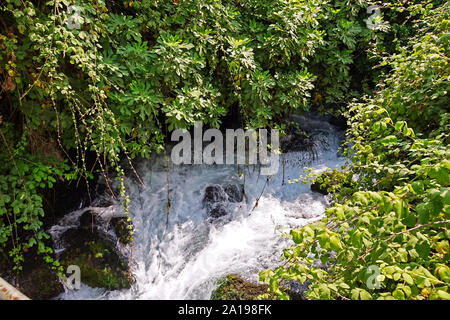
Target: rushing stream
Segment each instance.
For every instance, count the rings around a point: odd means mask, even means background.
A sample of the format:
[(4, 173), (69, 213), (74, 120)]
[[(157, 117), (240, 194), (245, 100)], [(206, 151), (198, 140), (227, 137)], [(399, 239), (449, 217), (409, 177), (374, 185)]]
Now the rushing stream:
[[(243, 178), (238, 178), (236, 165), (192, 165), (170, 166), (169, 175), (171, 206), (168, 221), (166, 212), (167, 196), (166, 171), (163, 158), (141, 162), (137, 169), (144, 183), (143, 187), (131, 177), (127, 180), (127, 188), (131, 197), (130, 212), (135, 228), (134, 250), (132, 256), (132, 268), (136, 281), (130, 290), (107, 291), (82, 285), (81, 290), (67, 291), (58, 298), (65, 299), (209, 299), (218, 279), (231, 273), (236, 273), (250, 280), (257, 281), (259, 271), (279, 265), (282, 249), (293, 243), (289, 238), (282, 237), (283, 233), (321, 218), (327, 205), (327, 197), (310, 192), (310, 186), (300, 183), (289, 183), (288, 180), (298, 178), (306, 167), (311, 167), (314, 173), (341, 166), (345, 160), (336, 154), (341, 141), (335, 128), (324, 120), (315, 120), (313, 135), (315, 147), (315, 156), (310, 152), (290, 152), (285, 154), (285, 168), (280, 164), (280, 171), (271, 178), (255, 208), (255, 201), (260, 195), (266, 182), (266, 176), (258, 176), (258, 170), (255, 166), (245, 170), (245, 190), (246, 200), (242, 202), (225, 202), (226, 215), (217, 219), (207, 218), (207, 211), (203, 203), (206, 187), (213, 185), (238, 185), (243, 183)], [(70, 227), (71, 220), (82, 211), (68, 214), (51, 232), (54, 238), (60, 231)]]

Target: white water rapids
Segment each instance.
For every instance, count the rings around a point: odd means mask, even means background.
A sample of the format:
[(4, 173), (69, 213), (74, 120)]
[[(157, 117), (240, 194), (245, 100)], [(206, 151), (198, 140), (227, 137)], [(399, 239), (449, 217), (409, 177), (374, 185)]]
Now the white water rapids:
[[(166, 172), (163, 159), (141, 162), (137, 169), (145, 186), (141, 186), (135, 179), (127, 179), (127, 190), (131, 197), (130, 212), (135, 229), (134, 250), (132, 256), (132, 270), (136, 281), (130, 290), (107, 291), (82, 285), (81, 290), (68, 290), (57, 298), (64, 299), (209, 299), (219, 279), (231, 273), (238, 274), (252, 281), (257, 281), (259, 271), (280, 265), (282, 250), (292, 244), (292, 240), (281, 236), (289, 230), (322, 218), (327, 204), (327, 197), (310, 192), (310, 186), (302, 183), (289, 183), (288, 179), (295, 179), (302, 175), (306, 167), (311, 167), (313, 172), (340, 167), (345, 161), (336, 154), (340, 142), (335, 128), (325, 121), (317, 121), (314, 139), (317, 155), (311, 160), (311, 154), (304, 152), (291, 152), (285, 154), (284, 186), (283, 181), (283, 169), (281, 163), (279, 172), (271, 178), (262, 195), (256, 208), (252, 210), (266, 183), (266, 176), (258, 176), (258, 170), (251, 167), (245, 170), (245, 188), (246, 202), (227, 204), (228, 215), (212, 222), (206, 218), (207, 213), (202, 203), (206, 187), (215, 184), (243, 184), (243, 178), (238, 178), (236, 165), (193, 165), (171, 166), (169, 172), (171, 206), (167, 224), (166, 204), (167, 198)], [(69, 224), (69, 217), (53, 228), (53, 233)]]

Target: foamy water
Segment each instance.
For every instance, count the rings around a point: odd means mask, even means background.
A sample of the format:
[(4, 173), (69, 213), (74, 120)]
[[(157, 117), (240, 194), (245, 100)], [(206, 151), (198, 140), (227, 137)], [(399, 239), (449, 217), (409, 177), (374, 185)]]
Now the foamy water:
[[(266, 176), (258, 176), (258, 169), (251, 167), (245, 170), (245, 202), (227, 204), (228, 215), (213, 222), (207, 219), (207, 213), (202, 203), (206, 187), (215, 184), (243, 184), (243, 177), (238, 177), (236, 165), (196, 165), (170, 166), (169, 175), (171, 206), (168, 218), (166, 212), (167, 196), (166, 173), (163, 159), (141, 162), (137, 169), (145, 186), (141, 185), (131, 178), (127, 179), (127, 190), (131, 197), (130, 212), (135, 228), (135, 238), (132, 259), (132, 271), (136, 281), (131, 289), (112, 291), (91, 288), (83, 284), (80, 290), (64, 292), (59, 298), (64, 299), (209, 299), (219, 278), (234, 273), (257, 282), (259, 271), (275, 267), (280, 263), (282, 249), (292, 244), (291, 239), (281, 236), (291, 229), (316, 221), (322, 217), (328, 204), (326, 198), (319, 194), (311, 193), (309, 185), (287, 182), (302, 175), (305, 167), (311, 167), (314, 172), (320, 172), (328, 168), (340, 167), (345, 161), (336, 154), (340, 142), (333, 127), (323, 121), (321, 132), (315, 138), (317, 155), (313, 162), (307, 153), (298, 152), (286, 153), (284, 174), (281, 163), (279, 172), (271, 178), (266, 186)], [(55, 232), (65, 229), (73, 223), (67, 218), (54, 227)], [(255, 203), (264, 188), (264, 192), (255, 208)], [(72, 218), (82, 213), (74, 212)]]

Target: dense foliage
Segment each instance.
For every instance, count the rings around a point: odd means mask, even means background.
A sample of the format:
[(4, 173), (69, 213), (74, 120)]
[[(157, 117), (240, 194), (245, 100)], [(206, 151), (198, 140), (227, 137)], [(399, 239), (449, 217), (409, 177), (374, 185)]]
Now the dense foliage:
[[(320, 104), (330, 101), (343, 103), (348, 96), (344, 92), (350, 91), (349, 71), (356, 51), (367, 46), (370, 39), (377, 37), (375, 31), (365, 28), (365, 4), (361, 1), (354, 2), (317, 0), (301, 1), (272, 0), (268, 1), (211, 1), (195, 0), (173, 1), (69, 1), (65, 0), (43, 1), (6, 0), (2, 2), (0, 20), (1, 133), (2, 141), (1, 163), (0, 244), (7, 246), (19, 269), (23, 249), (39, 244), (39, 252), (47, 254), (52, 251), (42, 241), (47, 235), (42, 232), (42, 192), (57, 182), (92, 178), (93, 169), (107, 176), (109, 167), (115, 168), (119, 181), (124, 172), (119, 163), (120, 158), (149, 157), (152, 151), (161, 152), (168, 132), (177, 128), (188, 128), (197, 120), (202, 120), (206, 126), (218, 127), (225, 115), (239, 113), (242, 126), (257, 128), (278, 125), (285, 115), (295, 110), (306, 110), (311, 102), (311, 91), (315, 90), (315, 103)], [(96, 161), (95, 168), (87, 168), (86, 158), (92, 152)], [(128, 202), (123, 185), (117, 197), (122, 199), (126, 210)], [(323, 67), (330, 76), (322, 73)]]
[(407, 47), (400, 48), (399, 53), (385, 58), (382, 64), (387, 64), (393, 69), (380, 84), (374, 95), (359, 103), (353, 103), (349, 108), (348, 153), (351, 157), (351, 164), (341, 172), (327, 173), (319, 178), (319, 182), (334, 192), (334, 204), (326, 212), (326, 218), (317, 223), (290, 232), (295, 246), (284, 251), (283, 257), (285, 264), (274, 270), (267, 270), (260, 274), (261, 280), (270, 282), (270, 294), (282, 298), (288, 298), (284, 288), (291, 280), (310, 283), (306, 296), (311, 299), (450, 299), (449, 285), (450, 281), (450, 229), (450, 209), (449, 112), (450, 100), (448, 96), (449, 82), (449, 9), (448, 5), (423, 11), (417, 23), (419, 28)]
[[(381, 292), (362, 289), (366, 268), (373, 263), (383, 270), (393, 267), (391, 283), (383, 282), (384, 293), (403, 292), (405, 297), (418, 297), (417, 288), (428, 290), (430, 297), (447, 297), (445, 274), (448, 270), (448, 234), (445, 222), (448, 217), (448, 149), (445, 135), (448, 131), (448, 7), (443, 7), (444, 1), (398, 1), (388, 4), (382, 2), (384, 19), (378, 20), (375, 29), (367, 28), (367, 1), (319, 0), (169, 0), (164, 1), (50, 0), (5, 0), (0, 2), (0, 180), (0, 255), (6, 252), (20, 271), (24, 252), (33, 246), (50, 263), (59, 266), (45, 240), (48, 236), (43, 230), (43, 194), (56, 184), (91, 179), (94, 173), (104, 174), (108, 185), (113, 172), (121, 190), (108, 189), (127, 209), (128, 201), (123, 182), (124, 171), (121, 160), (132, 166), (132, 159), (139, 157), (149, 158), (153, 152), (163, 152), (168, 133), (174, 129), (191, 127), (197, 119), (211, 127), (219, 127), (226, 116), (237, 114), (243, 128), (282, 127), (282, 121), (289, 113), (307, 111), (311, 106), (333, 111), (346, 106), (351, 99), (357, 100), (350, 108), (353, 163), (343, 174), (358, 177), (353, 184), (335, 186), (337, 205), (328, 211), (328, 218), (320, 223), (292, 233), (296, 246), (285, 252), (287, 266), (264, 274), (262, 280), (271, 279), (271, 294), (284, 296), (279, 285), (284, 279), (310, 280), (310, 298), (333, 298), (337, 296), (359, 298), (382, 296)], [(437, 279), (421, 284), (404, 284), (398, 288), (398, 272), (410, 275), (415, 281), (424, 269)], [(314, 254), (321, 259), (326, 268), (315, 266)], [(380, 247), (390, 243), (396, 254)], [(94, 167), (88, 167), (87, 156), (95, 159)], [(402, 247), (407, 253), (398, 258)], [(360, 279), (351, 277), (359, 271)], [(382, 250), (386, 257), (377, 256)]]

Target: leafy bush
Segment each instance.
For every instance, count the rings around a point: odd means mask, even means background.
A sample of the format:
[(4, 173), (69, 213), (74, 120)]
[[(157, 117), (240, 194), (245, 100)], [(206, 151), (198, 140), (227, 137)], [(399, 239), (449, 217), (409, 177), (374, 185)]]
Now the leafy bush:
[[(261, 272), (260, 279), (270, 283), (269, 293), (261, 297), (289, 298), (281, 284), (288, 279), (310, 283), (306, 294), (309, 299), (450, 299), (449, 285), (450, 281), (449, 259), (450, 221), (450, 169), (448, 141), (448, 107), (450, 103), (447, 92), (449, 68), (448, 63), (448, 4), (421, 15), (427, 24), (414, 39), (411, 48), (405, 48), (398, 54), (387, 60), (393, 72), (381, 83), (375, 96), (362, 103), (353, 103), (348, 112), (350, 121), (348, 154), (352, 156), (349, 169), (356, 178), (351, 196), (346, 187), (345, 194), (337, 187), (336, 203), (326, 210), (326, 218), (316, 223), (294, 230), (290, 234), (295, 244), (283, 252), (285, 264), (275, 269)], [(423, 107), (418, 111), (417, 103)]]
[[(323, 0), (294, 1), (278, 0), (264, 1), (213, 1), (193, 0), (156, 2), (147, 0), (128, 2), (94, 0), (72, 1), (65, 0), (43, 1), (5, 0), (0, 7), (0, 77), (2, 94), (1, 129), (6, 138), (2, 142), (12, 150), (3, 149), (1, 156), (9, 161), (2, 163), (0, 169), (5, 181), (21, 181), (20, 188), (7, 183), (2, 190), (1, 217), (12, 221), (0, 225), (2, 245), (12, 239), (12, 230), (17, 227), (27, 235), (15, 236), (18, 242), (29, 236), (19, 222), (13, 222), (13, 209), (10, 205), (19, 192), (32, 201), (27, 208), (33, 212), (29, 218), (28, 211), (15, 210), (38, 231), (42, 225), (38, 217), (42, 217), (42, 183), (51, 188), (55, 175), (64, 180), (81, 178), (88, 179), (92, 176), (86, 165), (87, 154), (92, 153), (96, 159), (96, 170), (107, 176), (109, 167), (114, 167), (119, 180), (124, 172), (118, 162), (124, 156), (130, 165), (133, 157), (150, 157), (151, 152), (161, 152), (169, 131), (179, 128), (188, 128), (197, 120), (217, 128), (225, 115), (237, 106), (244, 125), (255, 128), (274, 125), (292, 110), (306, 110), (315, 77), (308, 70), (308, 62), (324, 40), (318, 21), (323, 18)], [(22, 147), (31, 143), (28, 132), (40, 132), (42, 142), (63, 156), (50, 164), (46, 164), (45, 154)], [(120, 195), (113, 196), (121, 198), (127, 211), (128, 200), (122, 180)], [(44, 176), (28, 176), (29, 171), (45, 167)], [(20, 257), (21, 247), (17, 245), (13, 255)], [(39, 188), (25, 187), (27, 183), (37, 184)], [(66, 159), (63, 171), (59, 162)], [(35, 166), (25, 164), (32, 160)]]

